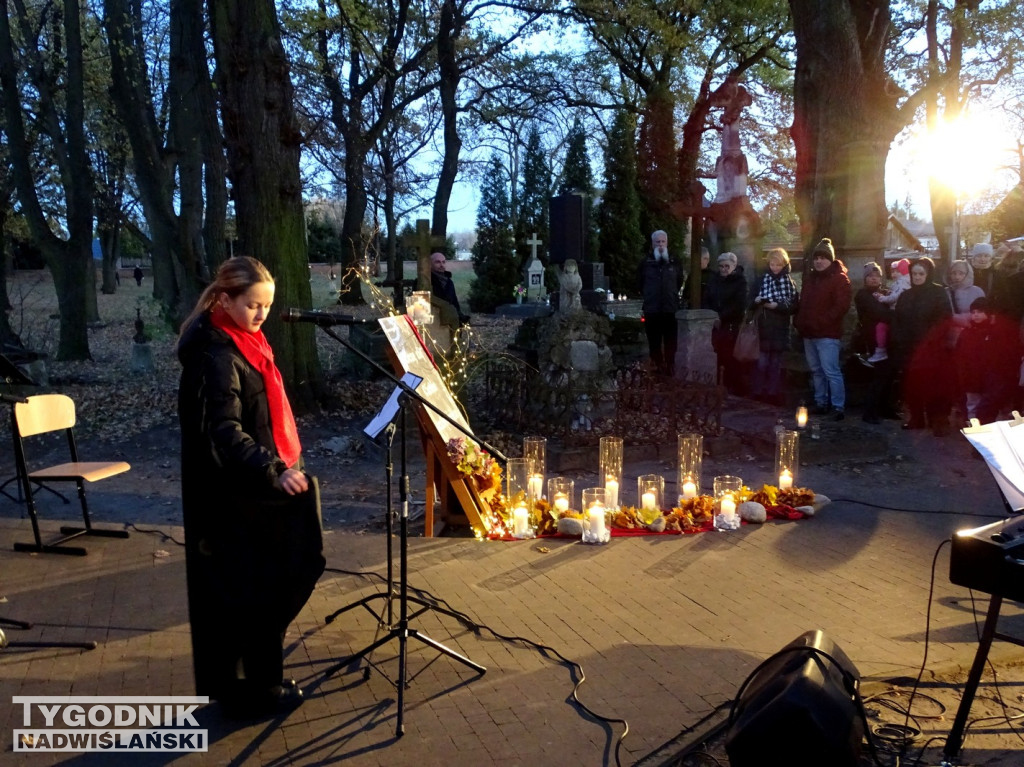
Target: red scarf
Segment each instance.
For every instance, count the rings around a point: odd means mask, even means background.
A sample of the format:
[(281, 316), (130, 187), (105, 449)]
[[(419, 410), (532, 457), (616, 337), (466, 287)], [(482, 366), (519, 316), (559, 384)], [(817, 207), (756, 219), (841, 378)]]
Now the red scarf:
[(261, 330), (251, 333), (241, 329), (219, 306), (209, 313), (213, 326), (225, 332), (232, 340), (245, 359), (259, 372), (263, 379), (267, 396), (273, 438), (279, 458), (290, 468), (298, 461), (301, 451), (295, 420), (285, 392), (281, 375), (275, 364), (272, 350)]

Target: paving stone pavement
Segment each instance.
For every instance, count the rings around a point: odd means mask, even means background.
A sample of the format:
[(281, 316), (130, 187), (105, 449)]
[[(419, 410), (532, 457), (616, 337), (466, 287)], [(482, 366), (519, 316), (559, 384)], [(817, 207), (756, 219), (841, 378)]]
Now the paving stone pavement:
[[(15, 695), (189, 695), (193, 694), (184, 571), (181, 527), (162, 525), (160, 534), (133, 533), (128, 540), (88, 539), (86, 558), (13, 553), (11, 542), (30, 538), (28, 522), (11, 514), (0, 519), (0, 616), (35, 623), (30, 631), (9, 631), (10, 639), (98, 642), (95, 651), (12, 648), (0, 651), (0, 747), (4, 764), (329, 764), (411, 766), (458, 764), (604, 765), (636, 763), (728, 701), (754, 666), (809, 629), (820, 628), (856, 663), (864, 682), (916, 676), (927, 652), (928, 669), (968, 666), (978, 645), (970, 592), (948, 581), (948, 539), (953, 531), (990, 522), (1002, 512), (1000, 496), (986, 470), (960, 442), (899, 434), (897, 423), (884, 433), (892, 443), (873, 470), (842, 468), (842, 434), (825, 431), (835, 453), (803, 468), (800, 483), (838, 499), (812, 519), (747, 526), (729, 533), (619, 538), (602, 547), (555, 539), (504, 543), (455, 538), (409, 539), (409, 584), (487, 628), (474, 632), (449, 615), (430, 610), (414, 616), (411, 627), (487, 669), (483, 676), (413, 637), (408, 640), (408, 685), (404, 697), (404, 735), (396, 737), (398, 639), (389, 641), (372, 657), (383, 674), (347, 666), (327, 672), (376, 639), (376, 618), (361, 606), (326, 622), (333, 611), (381, 591), (381, 581), (351, 573), (385, 573), (386, 536), (330, 532), (324, 537), (329, 570), (286, 636), (286, 667), (307, 694), (306, 703), (283, 719), (238, 724), (224, 721), (216, 704), (202, 708), (198, 718), (210, 731), (209, 753), (198, 755), (138, 755), (12, 754), (12, 732), (23, 716)], [(741, 452), (708, 461), (707, 477), (740, 463), (750, 483), (769, 481), (770, 460), (747, 456)], [(580, 675), (556, 658), (554, 651), (582, 665), (586, 677), (577, 694), (590, 710), (608, 719), (628, 721), (628, 735), (622, 723), (595, 718), (570, 700)], [(1024, 636), (1024, 616), (1018, 604), (1006, 604), (1001, 630)], [(1019, 658), (1021, 648), (996, 642), (993, 659)], [(657, 469), (669, 474), (663, 463), (627, 464), (626, 476)], [(496, 638), (492, 631), (554, 648), (544, 653), (528, 643)], [(102, 520), (106, 495), (96, 493), (95, 517)], [(44, 519), (44, 532), (55, 534), (58, 521)], [(753, 411), (743, 417), (752, 423), (767, 416)], [(894, 473), (907, 475), (894, 484), (881, 479)]]

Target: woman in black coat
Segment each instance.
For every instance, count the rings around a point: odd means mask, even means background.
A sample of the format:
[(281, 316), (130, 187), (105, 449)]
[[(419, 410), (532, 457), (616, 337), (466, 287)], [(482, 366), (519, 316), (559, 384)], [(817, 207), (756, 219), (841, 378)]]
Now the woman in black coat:
[(911, 287), (900, 295), (896, 303), (891, 342), (894, 350), (896, 367), (902, 374), (903, 400), (909, 412), (909, 418), (903, 426), (907, 429), (931, 428), (936, 436), (943, 436), (949, 431), (949, 415), (952, 407), (954, 374), (949, 343), (952, 323), (952, 307), (946, 288), (933, 280), (935, 265), (929, 257), (919, 257), (910, 263)]
[(733, 350), (739, 327), (743, 320), (747, 305), (747, 284), (742, 266), (738, 266), (738, 259), (734, 253), (726, 252), (717, 257), (718, 272), (710, 278), (707, 291), (707, 308), (718, 312), (718, 323), (712, 334), (713, 346), (717, 354), (719, 369), (723, 371), (723, 383), (730, 392), (739, 393), (743, 383), (742, 369), (741, 364), (734, 359)]
[(314, 483), (301, 470), (301, 447), (281, 377), (261, 328), (274, 299), (274, 282), (266, 268), (253, 258), (235, 257), (222, 264), (213, 283), (204, 291), (193, 313), (183, 324), (177, 352), (183, 368), (179, 390), (179, 417), (182, 434), (182, 493), (185, 533), (188, 598), (197, 694), (220, 700), (228, 715), (263, 715), (299, 704), (303, 696), (294, 683), (283, 680), (283, 638), (286, 628), (302, 608), (324, 568), (318, 504)]

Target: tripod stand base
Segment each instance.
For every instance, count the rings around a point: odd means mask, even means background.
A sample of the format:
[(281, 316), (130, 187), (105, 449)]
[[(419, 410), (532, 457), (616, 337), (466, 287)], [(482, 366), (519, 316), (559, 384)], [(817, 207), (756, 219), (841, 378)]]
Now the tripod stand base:
[[(0, 649), (11, 648), (29, 648), (33, 649), (46, 648), (64, 648), (88, 650), (96, 649), (97, 645), (96, 641), (84, 642), (62, 642), (8, 641), (5, 632), (0, 628)], [(29, 628), (32, 624), (22, 624), (22, 622), (4, 619), (0, 619), (4, 623), (16, 624), (20, 628)]]

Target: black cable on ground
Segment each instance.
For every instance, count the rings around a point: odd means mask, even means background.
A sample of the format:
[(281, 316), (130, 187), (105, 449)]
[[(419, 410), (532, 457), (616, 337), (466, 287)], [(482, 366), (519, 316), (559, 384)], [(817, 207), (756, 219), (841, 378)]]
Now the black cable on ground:
[(497, 639), (505, 642), (520, 643), (535, 650), (544, 657), (553, 657), (562, 664), (578, 672), (579, 677), (573, 688), (570, 698), (582, 710), (598, 721), (609, 723), (620, 723), (624, 727), (622, 734), (616, 739), (614, 753), (616, 764), (621, 765), (620, 755), (622, 743), (630, 730), (627, 720), (603, 715), (596, 712), (581, 701), (577, 693), (587, 679), (580, 663), (567, 658), (554, 648), (540, 643), (528, 638), (516, 635), (505, 635), (484, 624), (479, 624), (466, 614), (452, 607), (446, 600), (434, 596), (428, 591), (409, 585), (409, 590), (415, 593), (418, 597), (451, 615), (472, 632), (479, 635), (481, 631), (486, 631)]
[(148, 529), (140, 528), (133, 523), (127, 523), (126, 527), (142, 534), (147, 534), (160, 536), (162, 541), (169, 541), (179, 546), (184, 547), (185, 543), (176, 539), (168, 533), (159, 529)]

